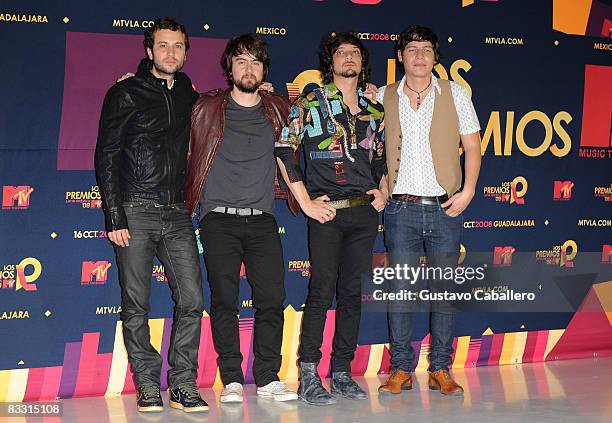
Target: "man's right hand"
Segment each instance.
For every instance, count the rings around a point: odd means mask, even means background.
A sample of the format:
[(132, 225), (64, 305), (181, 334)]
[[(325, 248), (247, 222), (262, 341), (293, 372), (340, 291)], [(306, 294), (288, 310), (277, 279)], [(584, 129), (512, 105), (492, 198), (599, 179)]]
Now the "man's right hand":
[(317, 198), (313, 200), (309, 199), (302, 207), (303, 212), (309, 217), (314, 219), (323, 224), (334, 219), (336, 214), (336, 209), (325, 202), (330, 200), (328, 196), (324, 195)]
[(121, 247), (125, 247), (129, 246), (129, 241), (130, 237), (128, 229), (121, 229), (114, 231), (109, 231), (107, 234), (108, 238), (116, 245)]
[(117, 83), (129, 78), (130, 78), (136, 75), (135, 74), (130, 72), (124, 74), (116, 80)]

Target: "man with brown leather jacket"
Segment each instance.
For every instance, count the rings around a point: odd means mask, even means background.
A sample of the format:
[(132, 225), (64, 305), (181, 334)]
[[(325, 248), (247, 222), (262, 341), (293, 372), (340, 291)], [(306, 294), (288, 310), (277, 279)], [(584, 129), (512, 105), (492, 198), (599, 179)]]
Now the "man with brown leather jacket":
[[(238, 302), (241, 263), (245, 263), (255, 309), (254, 362), (253, 370), (258, 396), (283, 401), (298, 399), (296, 393), (287, 389), (277, 376), (281, 365), (281, 347), (283, 334), (284, 268), (282, 249), (274, 213), (274, 192), (276, 172), (274, 145), (288, 116), (289, 100), (284, 96), (259, 90), (268, 70), (269, 63), (266, 44), (250, 33), (230, 39), (221, 60), (229, 85), (228, 90), (214, 90), (200, 96), (193, 108), (190, 148), (187, 175), (186, 195), (188, 208), (193, 214), (199, 203), (201, 235), (211, 294), (211, 316), (212, 332), (222, 380), (225, 386), (220, 398), (221, 403), (243, 402), (242, 386), (244, 382), (238, 323)], [(297, 199), (288, 194), (289, 205), (293, 212), (297, 213), (297, 201), (306, 214), (323, 215), (332, 207), (299, 194)]]

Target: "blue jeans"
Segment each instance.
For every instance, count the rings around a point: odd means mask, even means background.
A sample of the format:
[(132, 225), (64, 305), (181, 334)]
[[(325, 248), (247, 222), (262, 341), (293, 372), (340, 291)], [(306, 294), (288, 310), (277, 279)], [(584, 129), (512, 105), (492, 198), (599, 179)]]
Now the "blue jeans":
[[(450, 217), (440, 205), (425, 205), (413, 202), (398, 201), (391, 198), (386, 206), (384, 214), (385, 240), (391, 266), (418, 266), (421, 256), (426, 256), (429, 266), (443, 267), (447, 266), (456, 267), (459, 254), (463, 216)], [(388, 315), (391, 349), (391, 370), (413, 371), (415, 352), (411, 345), (412, 335), (412, 321), (415, 311), (390, 302)], [(453, 335), (453, 314), (448, 308), (440, 307), (432, 303), (430, 313), (428, 308), (431, 337), (429, 358), (430, 362), (429, 371), (435, 371), (448, 368), (451, 362)], [(390, 290), (397, 292), (402, 289), (408, 288), (414, 291), (416, 287), (422, 287), (428, 281), (419, 281), (413, 286), (405, 280), (390, 280)], [(453, 281), (443, 286), (447, 289), (452, 289)], [(428, 285), (432, 289), (432, 281)]]

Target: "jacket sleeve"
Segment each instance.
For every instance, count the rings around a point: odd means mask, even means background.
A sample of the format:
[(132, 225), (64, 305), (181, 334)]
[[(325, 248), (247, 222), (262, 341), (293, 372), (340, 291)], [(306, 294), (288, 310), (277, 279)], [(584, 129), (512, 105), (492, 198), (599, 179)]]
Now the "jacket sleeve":
[(121, 229), (128, 229), (127, 220), (122, 204), (120, 177), (120, 171), (126, 128), (130, 119), (136, 112), (136, 107), (130, 95), (125, 89), (121, 89), (122, 85), (115, 85), (106, 94), (101, 112), (95, 157), (95, 170), (99, 188), (101, 193), (107, 231), (113, 231)]
[(304, 133), (304, 117), (308, 112), (308, 102), (304, 97), (300, 96), (290, 108), (288, 120), (275, 144), (275, 156), (279, 158), (283, 163), (286, 169), (290, 182), (296, 182), (305, 180), (298, 158), (294, 153), (299, 149)]

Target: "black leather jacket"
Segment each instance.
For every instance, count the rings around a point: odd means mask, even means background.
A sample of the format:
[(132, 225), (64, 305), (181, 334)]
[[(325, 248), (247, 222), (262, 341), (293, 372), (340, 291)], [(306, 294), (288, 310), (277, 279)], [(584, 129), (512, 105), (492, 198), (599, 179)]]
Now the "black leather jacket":
[(190, 119), (192, 106), (198, 95), (193, 88), (190, 80), (184, 73), (177, 73), (171, 90), (167, 89), (165, 80), (156, 78), (150, 71), (152, 64), (148, 59), (142, 59), (135, 77), (119, 82), (109, 89), (104, 100), (100, 121), (95, 158), (96, 176), (102, 197), (107, 231), (128, 229), (127, 220), (122, 205), (126, 201), (147, 201), (163, 204), (184, 203), (184, 192), (187, 156), (189, 145)]

